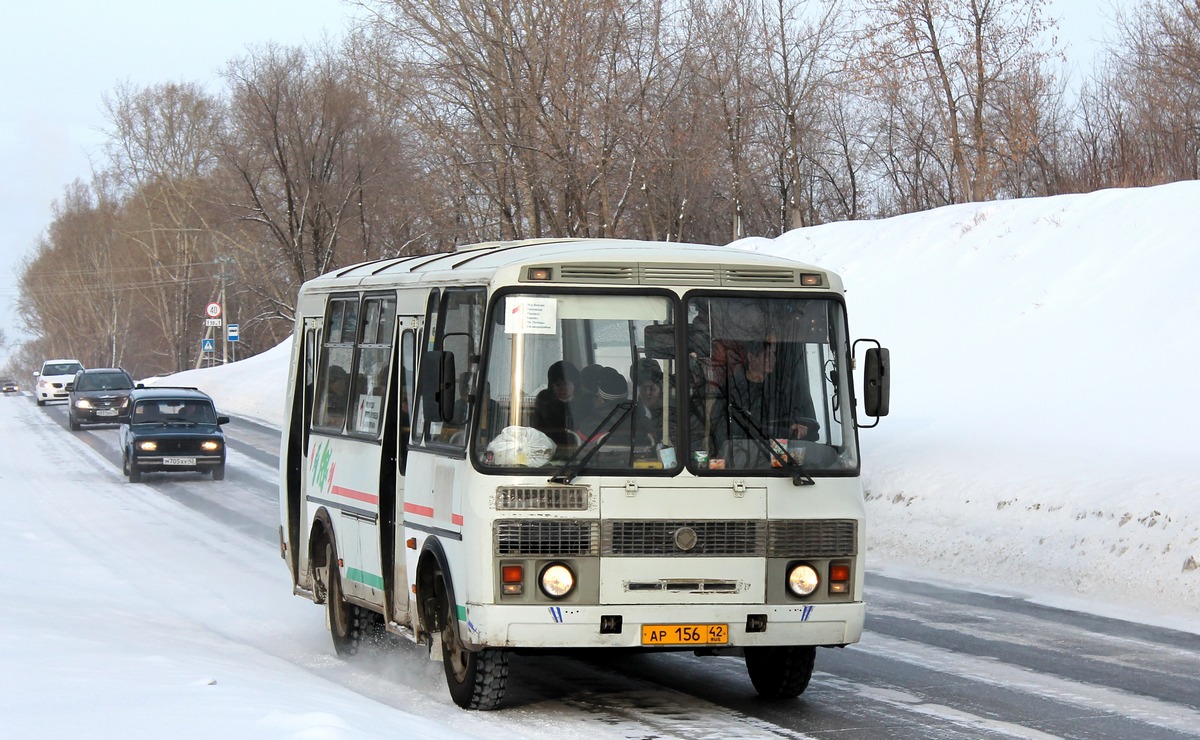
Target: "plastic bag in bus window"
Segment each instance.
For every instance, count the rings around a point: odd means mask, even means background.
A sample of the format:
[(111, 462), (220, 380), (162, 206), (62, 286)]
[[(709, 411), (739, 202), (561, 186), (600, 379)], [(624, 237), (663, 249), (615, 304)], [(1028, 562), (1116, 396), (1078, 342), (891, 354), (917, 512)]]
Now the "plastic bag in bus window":
[(500, 434), (488, 443), (487, 450), (492, 461), (495, 465), (508, 467), (515, 466), (542, 467), (548, 463), (556, 450), (556, 445), (550, 437), (538, 430), (530, 427), (508, 426), (503, 429)]

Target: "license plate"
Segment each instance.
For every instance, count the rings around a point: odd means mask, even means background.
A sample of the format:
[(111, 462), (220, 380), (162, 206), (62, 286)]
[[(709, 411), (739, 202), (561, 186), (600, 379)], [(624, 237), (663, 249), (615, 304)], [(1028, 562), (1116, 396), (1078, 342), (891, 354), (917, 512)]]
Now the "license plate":
[(96, 416), (113, 417), (118, 416), (118, 411), (115, 409), (100, 409), (96, 411)]
[(699, 645), (728, 644), (728, 624), (671, 624), (669, 625), (642, 625), (642, 644), (647, 646), (662, 645)]
[(184, 466), (196, 466), (196, 457), (163, 457), (163, 465)]

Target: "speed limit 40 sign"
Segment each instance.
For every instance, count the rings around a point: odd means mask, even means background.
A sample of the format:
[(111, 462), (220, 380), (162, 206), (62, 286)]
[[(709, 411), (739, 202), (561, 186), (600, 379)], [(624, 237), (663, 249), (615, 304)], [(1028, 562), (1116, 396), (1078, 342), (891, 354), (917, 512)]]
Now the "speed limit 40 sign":
[(219, 318), (222, 313), (222, 308), (220, 304), (216, 302), (209, 302), (206, 307), (206, 315), (211, 318)]

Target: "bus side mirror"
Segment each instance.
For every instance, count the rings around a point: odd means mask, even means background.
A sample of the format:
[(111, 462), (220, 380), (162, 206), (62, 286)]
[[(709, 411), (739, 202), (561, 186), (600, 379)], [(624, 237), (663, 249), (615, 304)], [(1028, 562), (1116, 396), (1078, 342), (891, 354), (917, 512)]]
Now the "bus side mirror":
[(424, 355), (421, 382), (422, 404), (427, 419), (434, 422), (447, 422), (452, 420), (455, 402), (456, 378), (454, 353), (429, 349)]
[(867, 415), (877, 417), (888, 416), (890, 400), (890, 354), (888, 349), (880, 347), (867, 349), (865, 355), (864, 380), (864, 410)]

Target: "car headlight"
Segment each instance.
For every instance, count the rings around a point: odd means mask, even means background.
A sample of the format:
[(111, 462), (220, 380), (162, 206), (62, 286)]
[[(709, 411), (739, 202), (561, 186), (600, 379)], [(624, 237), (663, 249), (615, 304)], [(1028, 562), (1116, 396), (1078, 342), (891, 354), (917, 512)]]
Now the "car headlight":
[(87, 399), (78, 399), (75, 404), (76, 408), (85, 409), (91, 409), (93, 404)]
[(812, 594), (818, 588), (820, 579), (816, 571), (812, 566), (805, 564), (797, 564), (789, 570), (787, 581), (789, 590), (797, 596), (806, 597)]
[(206, 451), (215, 451), (219, 450), (221, 446), (219, 442), (214, 440), (206, 440), (201, 444), (201, 448)]
[(151, 452), (157, 450), (157, 443), (152, 440), (147, 440), (136, 443), (139, 450)]
[(560, 563), (554, 563), (543, 569), (539, 579), (541, 589), (549, 598), (560, 599), (568, 595), (572, 590), (575, 584), (575, 576), (567, 565)]

